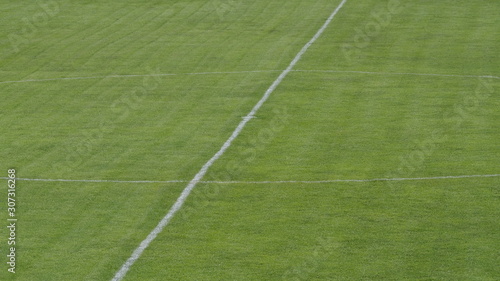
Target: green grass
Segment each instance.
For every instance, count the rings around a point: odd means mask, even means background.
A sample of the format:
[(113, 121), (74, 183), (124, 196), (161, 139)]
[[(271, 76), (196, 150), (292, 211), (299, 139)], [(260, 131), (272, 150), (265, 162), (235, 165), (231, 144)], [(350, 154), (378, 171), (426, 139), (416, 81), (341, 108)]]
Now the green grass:
[[(191, 216), (188, 221), (181, 220), (183, 213), (153, 244), (130, 274), (128, 280), (146, 279), (151, 280), (158, 276), (181, 280), (279, 280), (288, 271), (296, 272), (304, 280), (492, 280), (499, 274), (496, 269), (498, 244), (496, 218), (498, 211), (493, 182), (482, 183), (474, 180), (467, 180), (451, 184), (447, 182), (402, 184), (391, 190), (383, 183), (372, 184), (280, 185), (265, 185), (261, 186), (237, 185), (222, 188), (213, 203)], [(199, 192), (205, 188), (219, 189), (213, 186), (201, 186)]]
[[(56, 179), (131, 180), (190, 180), (228, 137), (280, 73), (341, 1), (129, 1), (54, 1), (48, 15), (38, 4), (2, 3), (0, 39), (0, 171), (16, 168), (18, 177)], [(493, 1), (401, 1), (388, 20), (361, 45), (356, 45), (356, 33), (376, 23), (373, 12), (388, 16), (388, 1), (348, 1), (319, 40), (311, 47), (294, 69), (303, 71), (291, 72), (227, 151), (209, 170), (206, 181), (302, 181), (500, 174), (498, 78), (402, 75), (394, 73), (499, 76), (498, 4)], [(499, 280), (499, 177), (416, 181), (303, 184), (199, 184), (176, 216), (131, 269), (124, 280)], [(7, 228), (0, 228), (0, 280), (110, 280), (127, 258), (163, 217), (186, 185), (181, 183), (18, 182), (17, 274), (9, 274), (6, 267)], [(90, 79), (7, 83), (1, 82), (74, 77), (103, 77)], [(149, 77), (111, 77), (117, 75), (169, 73), (180, 75)], [(191, 73), (256, 71), (267, 72), (185, 75)], [(47, 18), (28, 33), (30, 23), (39, 19)], [(6, 199), (6, 188), (1, 188), (0, 197)], [(7, 225), (4, 207), (0, 219)]]

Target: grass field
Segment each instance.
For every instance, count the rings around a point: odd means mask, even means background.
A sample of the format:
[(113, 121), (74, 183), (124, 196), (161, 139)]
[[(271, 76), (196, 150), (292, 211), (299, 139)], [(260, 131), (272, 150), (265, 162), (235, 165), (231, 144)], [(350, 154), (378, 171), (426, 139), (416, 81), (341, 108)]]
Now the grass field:
[[(500, 39), (500, 1), (412, 0), (348, 0), (321, 36), (311, 46), (226, 151), (209, 169), (176, 215), (130, 269), (123, 280), (500, 280), (500, 128)], [(132, 253), (162, 219), (201, 167), (217, 152), (256, 103), (340, 4), (340, 0), (241, 1), (237, 0), (179, 1), (96, 1), (48, 0), (26, 3), (1, 0), (0, 16), (0, 176), (4, 183), (0, 191), (0, 262), (0, 280), (111, 280)], [(7, 170), (16, 168), (16, 252), (16, 274), (8, 272)]]

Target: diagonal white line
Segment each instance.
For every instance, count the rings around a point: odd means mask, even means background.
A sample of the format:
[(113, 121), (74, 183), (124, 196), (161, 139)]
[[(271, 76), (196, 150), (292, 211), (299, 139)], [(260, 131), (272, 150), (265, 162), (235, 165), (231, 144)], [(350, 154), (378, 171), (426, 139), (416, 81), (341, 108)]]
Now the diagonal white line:
[(264, 103), (293, 68), (312, 44), (320, 37), (338, 12), (346, 2), (348, 0), (343, 0), (333, 12), (326, 21), (309, 42), (303, 47), (290, 64), (279, 76), (272, 84), (246, 117), (242, 120), (229, 138), (215, 155), (207, 162), (203, 166), (200, 170), (189, 183), (183, 191), (180, 196), (170, 210), (148, 236), (141, 243), (138, 248), (136, 248), (129, 259), (121, 267), (112, 280), (115, 281), (122, 280), (130, 268), (141, 255), (144, 251), (169, 222), (178, 210), (181, 208), (191, 192), (196, 185), (203, 177), (216, 160), (220, 158), (230, 146), (232, 142), (236, 139), (245, 126), (252, 118)]

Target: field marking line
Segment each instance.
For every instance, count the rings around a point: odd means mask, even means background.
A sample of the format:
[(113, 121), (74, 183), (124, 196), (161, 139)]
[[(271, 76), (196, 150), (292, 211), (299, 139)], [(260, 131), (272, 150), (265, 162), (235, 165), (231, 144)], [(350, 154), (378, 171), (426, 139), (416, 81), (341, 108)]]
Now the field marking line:
[(118, 281), (123, 279), (130, 268), (139, 258), (144, 251), (170, 221), (175, 214), (183, 205), (198, 182), (200, 182), (214, 162), (222, 156), (232, 143), (238, 136), (245, 126), (254, 116), (260, 108), (302, 57), (302, 56), (317, 39), (321, 36), (335, 16), (345, 3), (348, 0), (343, 0), (333, 12), (326, 21), (309, 42), (306, 43), (289, 65), (272, 84), (253, 108), (239, 124), (233, 132), (232, 134), (213, 157), (204, 164), (200, 170), (189, 183), (171, 208), (159, 223), (134, 251), (127, 261), (126, 261), (115, 275), (112, 281)]
[(99, 76), (77, 77), (50, 78), (44, 79), (33, 79), (10, 81), (4, 81), (0, 82), (0, 84), (20, 83), (39, 82), (66, 80), (86, 80), (95, 79), (118, 78), (126, 78), (149, 77), (174, 76), (205, 75), (233, 74), (263, 73), (280, 72), (283, 70), (256, 70), (252, 71), (239, 71), (217, 72), (210, 72), (188, 73), (170, 73), (148, 74), (133, 74), (115, 75)]
[[(43, 179), (23, 178), (16, 178), (16, 180), (23, 181), (30, 181), (51, 182), (78, 182), (99, 183), (186, 183), (189, 181), (183, 180), (167, 180), (163, 181), (151, 180), (86, 180), (64, 179)], [(0, 179), (9, 179), (6, 177), (0, 177)]]
[(367, 179), (348, 179), (326, 180), (304, 181), (299, 180), (289, 181), (205, 181), (202, 183), (230, 184), (283, 184), (288, 183), (311, 184), (331, 183), (344, 182), (369, 182), (392, 181), (414, 181), (431, 180), (452, 179), (477, 178), (500, 177), (500, 174), (494, 174), (490, 175), (471, 175), (449, 176), (426, 177), (408, 178), (389, 178)]
[[(491, 174), (487, 175), (470, 175), (448, 176), (425, 177), (407, 178), (387, 178), (365, 179), (346, 179), (324, 180), (298, 180), (266, 181), (200, 181), (197, 183), (206, 184), (213, 184), (211, 183), (220, 184), (279, 184), (290, 183), (313, 184), (345, 182), (367, 182), (390, 181), (418, 181), (431, 180), (452, 179), (475, 178), (479, 178), (500, 177), (500, 174)], [(16, 180), (25, 181), (57, 182), (79, 182), (102, 183), (187, 183), (190, 181), (184, 180), (171, 180), (167, 181), (151, 180), (132, 180), (128, 181), (124, 180), (85, 180), (63, 179), (42, 179), (20, 178), (16, 178)], [(0, 179), (10, 179), (6, 177), (0, 177)]]
[(347, 73), (364, 74), (383, 75), (390, 76), (394, 75), (419, 76), (428, 76), (445, 77), (468, 78), (483, 78), (496, 79), (500, 79), (500, 77), (496, 76), (488, 75), (467, 75), (449, 74), (445, 74), (423, 73), (415, 73), (393, 72), (383, 72), (365, 71), (333, 70), (294, 70), (294, 72), (301, 72), (324, 73)]
[[(281, 72), (281, 70), (251, 70), (247, 71), (206, 72), (190, 73), (170, 73), (148, 74), (133, 74), (115, 75), (99, 76), (77, 77), (50, 78), (44, 79), (33, 79), (9, 81), (0, 81), (0, 84), (25, 83), (34, 82), (60, 81), (69, 80), (86, 80), (95, 79), (118, 78), (156, 77), (169, 76), (186, 76), (209, 75), (234, 74), (264, 73)], [(300, 72), (323, 73), (343, 73), (364, 74), (368, 74), (390, 76), (398, 75), (415, 76), (427, 76), (444, 77), (467, 78), (477, 78), (500, 79), (500, 77), (491, 75), (469, 75), (447, 74), (421, 73), (400, 73), (365, 71), (335, 70), (292, 70), (289, 72)]]

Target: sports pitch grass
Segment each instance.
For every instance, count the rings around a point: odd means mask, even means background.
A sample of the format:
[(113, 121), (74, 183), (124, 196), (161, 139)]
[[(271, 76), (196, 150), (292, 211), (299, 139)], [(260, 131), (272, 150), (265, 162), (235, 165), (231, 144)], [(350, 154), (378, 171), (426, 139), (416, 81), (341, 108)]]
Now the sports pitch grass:
[[(348, 0), (319, 39), (312, 45), (222, 157), (216, 161), (177, 214), (131, 268), (123, 280), (500, 280), (500, 145), (500, 55), (500, 2), (491, 0), (466, 1)], [(7, 179), (0, 190), (0, 265), (0, 280), (110, 280), (168, 211), (194, 175), (214, 155), (282, 71), (324, 23), (341, 1), (262, 1), (219, 0), (199, 1), (76, 1), (48, 0), (26, 3), (1, 0), (0, 16), (0, 177), (6, 177), (8, 169), (16, 168), (16, 177), (28, 179), (62, 179), (83, 181), (17, 181), (16, 274), (7, 271)], [(370, 181), (334, 181), (336, 180), (405, 179)]]

